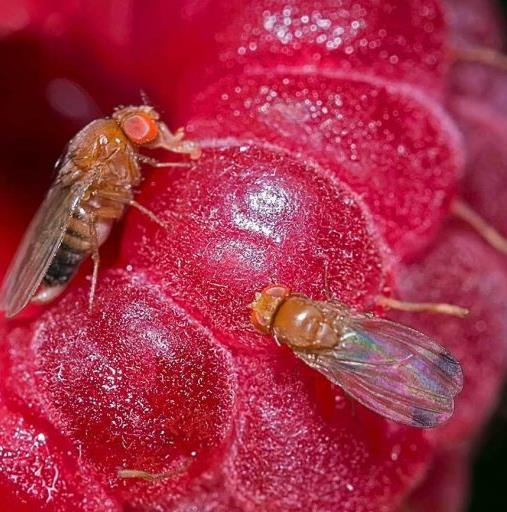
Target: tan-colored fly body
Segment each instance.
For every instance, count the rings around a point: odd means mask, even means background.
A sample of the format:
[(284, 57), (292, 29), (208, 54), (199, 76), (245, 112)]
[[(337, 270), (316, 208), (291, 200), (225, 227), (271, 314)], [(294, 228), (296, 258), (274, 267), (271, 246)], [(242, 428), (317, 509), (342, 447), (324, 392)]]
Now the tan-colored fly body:
[(271, 335), (281, 345), (286, 345), (302, 360), (365, 406), (389, 419), (415, 427), (430, 428), (441, 424), (451, 417), (454, 407), (454, 397), (462, 390), (463, 376), (459, 362), (443, 347), (427, 336), (404, 325), (353, 310), (336, 300), (318, 301), (297, 293), (282, 285), (271, 285), (258, 293), (252, 306), (251, 319), (253, 324), (260, 332)]
[(40, 303), (50, 302), (62, 292), (81, 264), (88, 256), (92, 256), (94, 265), (90, 295), (90, 308), (93, 302), (99, 266), (99, 248), (106, 239), (114, 222), (122, 217), (127, 206), (134, 206), (155, 221), (163, 224), (153, 213), (137, 203), (134, 198), (134, 190), (141, 184), (141, 164), (159, 167), (181, 166), (186, 164), (159, 162), (140, 153), (141, 149), (161, 148), (197, 159), (201, 152), (196, 143), (184, 139), (183, 129), (172, 133), (160, 119), (154, 108), (145, 105), (118, 108), (111, 117), (95, 120), (82, 129), (70, 142), (65, 152), (57, 162), (57, 176), (47, 195), (28, 228), (7, 273), (0, 292), (0, 307), (8, 318), (17, 314), (31, 302)]

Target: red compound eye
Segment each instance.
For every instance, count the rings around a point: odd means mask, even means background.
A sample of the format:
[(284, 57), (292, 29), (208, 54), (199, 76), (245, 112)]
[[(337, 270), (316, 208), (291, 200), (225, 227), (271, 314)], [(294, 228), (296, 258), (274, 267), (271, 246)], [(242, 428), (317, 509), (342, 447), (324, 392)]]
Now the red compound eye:
[(158, 136), (158, 127), (156, 121), (149, 116), (143, 113), (136, 113), (125, 118), (122, 123), (122, 129), (129, 139), (136, 144), (145, 144), (153, 141)]

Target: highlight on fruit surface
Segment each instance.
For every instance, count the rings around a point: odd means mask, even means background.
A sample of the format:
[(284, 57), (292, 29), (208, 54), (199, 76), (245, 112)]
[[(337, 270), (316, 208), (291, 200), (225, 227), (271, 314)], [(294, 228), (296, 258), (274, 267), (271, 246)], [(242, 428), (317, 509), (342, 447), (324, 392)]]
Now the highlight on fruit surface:
[(257, 296), (252, 306), (251, 320), (255, 327), (262, 332), (271, 334), (278, 343), (288, 345), (300, 359), (346, 391), (351, 396), (367, 407), (390, 419), (416, 427), (428, 428), (437, 426), (449, 419), (454, 411), (454, 398), (463, 388), (463, 377), (460, 365), (447, 350), (425, 335), (401, 324), (354, 311), (338, 301), (315, 301), (299, 294), (294, 294), (285, 286), (276, 285), (267, 287)]

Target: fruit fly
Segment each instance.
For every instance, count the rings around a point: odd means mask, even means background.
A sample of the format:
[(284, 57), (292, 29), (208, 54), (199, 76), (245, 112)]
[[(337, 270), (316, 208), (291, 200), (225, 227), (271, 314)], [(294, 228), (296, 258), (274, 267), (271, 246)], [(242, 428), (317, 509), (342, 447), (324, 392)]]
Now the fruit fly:
[(140, 149), (162, 148), (170, 151), (189, 155), (191, 159), (197, 159), (201, 153), (197, 143), (185, 140), (182, 128), (173, 134), (160, 119), (158, 114), (150, 105), (121, 107), (116, 109), (111, 118), (104, 118), (93, 121), (84, 128), (70, 141), (66, 150), (56, 164), (57, 176), (46, 197), (32, 221), (17, 251), (0, 291), (0, 307), (9, 318), (15, 315), (30, 303), (47, 303), (57, 297), (64, 289), (84, 259), (92, 255), (94, 267), (90, 292), (90, 308), (93, 303), (99, 265), (99, 248), (108, 236), (114, 221), (121, 218), (127, 205), (135, 207), (155, 221), (163, 225), (156, 215), (134, 200), (134, 191), (141, 181), (140, 167), (142, 163), (156, 167), (184, 166), (189, 164), (159, 162), (140, 153)]
[(437, 426), (451, 417), (454, 407), (454, 398), (462, 389), (463, 377), (460, 365), (449, 352), (427, 336), (403, 325), (367, 314), (357, 312), (336, 301), (319, 302), (292, 292), (284, 285), (268, 286), (257, 295), (252, 307), (251, 319), (255, 327), (262, 332), (273, 336), (278, 343), (288, 345), (297, 356), (366, 407), (392, 420), (416, 427), (428, 428)]

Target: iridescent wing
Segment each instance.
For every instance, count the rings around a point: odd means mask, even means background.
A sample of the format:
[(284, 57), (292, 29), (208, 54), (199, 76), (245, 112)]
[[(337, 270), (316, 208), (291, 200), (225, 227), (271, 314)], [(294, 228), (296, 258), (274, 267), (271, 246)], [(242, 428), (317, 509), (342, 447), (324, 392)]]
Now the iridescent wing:
[(325, 352), (295, 352), (300, 358), (323, 374), (331, 381), (339, 385), (350, 395), (365, 406), (390, 419), (416, 427), (427, 428), (437, 426), (450, 418), (454, 408), (454, 396), (462, 390), (463, 380), (461, 367), (448, 351), (423, 334), (403, 325), (377, 318), (361, 316), (351, 318), (338, 346)]
[[(70, 219), (74, 211), (78, 206), (83, 196), (93, 181), (94, 175), (90, 171), (84, 179), (66, 185), (64, 180), (57, 180), (53, 185), (32, 220), (23, 238), (4, 279), (0, 293), (0, 309), (4, 311), (7, 317), (12, 317), (22, 310), (29, 302), (36, 292), (44, 277), (61, 244)], [(65, 162), (65, 167), (61, 169), (60, 177), (64, 172), (69, 173), (69, 169), (64, 169), (72, 163)]]

